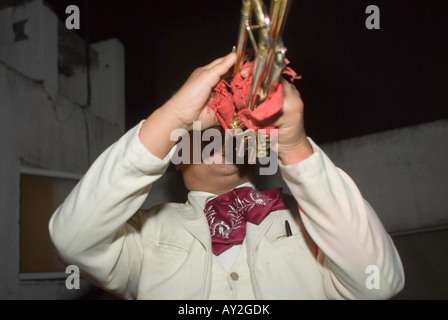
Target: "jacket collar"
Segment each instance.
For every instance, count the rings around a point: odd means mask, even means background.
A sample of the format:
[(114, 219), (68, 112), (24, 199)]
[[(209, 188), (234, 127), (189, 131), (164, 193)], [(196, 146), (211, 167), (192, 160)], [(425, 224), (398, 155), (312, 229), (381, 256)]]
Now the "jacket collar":
[[(218, 195), (209, 192), (199, 191), (191, 191), (188, 193), (188, 197), (189, 201), (193, 198), (199, 206), (200, 209), (203, 210), (205, 206), (206, 202), (218, 196)], [(234, 188), (246, 187), (250, 187), (256, 190), (256, 189), (255, 185), (250, 181), (248, 181)]]
[(179, 220), (182, 225), (202, 244), (207, 251), (211, 251), (211, 238), (208, 224), (205, 215), (203, 211), (198, 203), (190, 193), (188, 195), (188, 200), (185, 204), (180, 210), (175, 211), (175, 214)]

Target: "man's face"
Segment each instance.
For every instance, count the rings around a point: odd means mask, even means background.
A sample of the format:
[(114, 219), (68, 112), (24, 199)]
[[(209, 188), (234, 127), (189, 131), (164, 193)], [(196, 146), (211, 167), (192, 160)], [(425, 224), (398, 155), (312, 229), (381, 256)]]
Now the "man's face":
[[(194, 148), (193, 144), (199, 141), (194, 141), (192, 132), (190, 134), (190, 159), (189, 163), (183, 163), (176, 166), (176, 168), (182, 172), (184, 182), (188, 190), (195, 190), (202, 191), (204, 185), (214, 184), (232, 184), (233, 180), (234, 182), (240, 184), (241, 181), (247, 181), (253, 178), (255, 171), (255, 165), (247, 163), (247, 159), (245, 159), (244, 164), (236, 164), (234, 152), (227, 152), (224, 154), (221, 152), (203, 152), (206, 147), (213, 143), (213, 141), (200, 141), (201, 145), (200, 148)], [(197, 164), (193, 163), (193, 152), (199, 152), (200, 149), (201, 155), (201, 162)], [(224, 130), (220, 127), (214, 127), (222, 132), (222, 139), (224, 139)]]

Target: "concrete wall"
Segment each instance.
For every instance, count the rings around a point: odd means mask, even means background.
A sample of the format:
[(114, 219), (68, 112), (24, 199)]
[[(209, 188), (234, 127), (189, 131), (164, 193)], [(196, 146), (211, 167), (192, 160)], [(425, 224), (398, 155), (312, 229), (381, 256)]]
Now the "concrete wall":
[(448, 203), (446, 199), (448, 192), (448, 144), (446, 140), (448, 136), (448, 120), (441, 120), (436, 122), (384, 132), (363, 137), (346, 140), (322, 146), (331, 159), (354, 179), (364, 196), (373, 206), (389, 231), (393, 233), (401, 233), (407, 231), (435, 228), (448, 225)]
[(373, 206), (386, 228), (391, 234), (403, 263), (406, 281), (404, 290), (393, 299), (448, 299), (448, 254), (446, 247), (448, 240), (448, 174), (448, 119), (434, 122), (380, 133), (321, 146), (334, 162), (354, 179), (364, 196)]
[(448, 256), (446, 248), (446, 244), (448, 240), (448, 229), (445, 229), (394, 236), (393, 239), (402, 260), (405, 273), (406, 281), (404, 290), (393, 299), (419, 299), (423, 300), (427, 299), (444, 300), (448, 299), (448, 273), (446, 272), (448, 268)]
[[(96, 289), (82, 280), (81, 290), (66, 290), (65, 280), (19, 280), (20, 244), (20, 167), (36, 168), (82, 175), (98, 155), (124, 133), (125, 120), (124, 115), (124, 48), (118, 40), (111, 40), (93, 44), (90, 49), (95, 51), (95, 61), (91, 62), (92, 104), (87, 106), (87, 74), (85, 65), (80, 65), (73, 62), (71, 66), (73, 73), (68, 75), (59, 74), (58, 61), (61, 57), (58, 44), (61, 34), (57, 18), (44, 4), (42, 0), (35, 0), (16, 7), (7, 7), (0, 11), (0, 222), (0, 299), (81, 299), (90, 296)], [(15, 36), (13, 26), (16, 22), (27, 20), (24, 30), (26, 37), (18, 41)]]
[[(52, 97), (56, 96), (58, 89), (58, 36), (58, 19), (48, 8), (44, 6), (43, 0), (37, 0), (21, 5), (7, 7), (0, 11), (0, 59), (15, 69), (19, 71), (31, 79), (42, 82), (45, 89)], [(19, 31), (21, 24), (23, 27), (23, 33)]]

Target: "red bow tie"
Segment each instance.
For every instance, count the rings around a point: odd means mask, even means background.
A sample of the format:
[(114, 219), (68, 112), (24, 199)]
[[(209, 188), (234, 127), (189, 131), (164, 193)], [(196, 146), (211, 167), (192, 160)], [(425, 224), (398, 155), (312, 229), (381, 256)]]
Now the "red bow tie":
[(282, 188), (278, 188), (267, 191), (257, 191), (249, 187), (242, 187), (234, 189), (229, 192), (212, 199), (207, 202), (204, 210), (210, 229), (212, 241), (212, 250), (215, 255), (219, 255), (234, 244), (243, 242), (246, 232), (246, 221), (257, 225), (261, 223), (266, 216), (272, 211), (278, 210), (287, 209), (286, 205), (280, 197)]

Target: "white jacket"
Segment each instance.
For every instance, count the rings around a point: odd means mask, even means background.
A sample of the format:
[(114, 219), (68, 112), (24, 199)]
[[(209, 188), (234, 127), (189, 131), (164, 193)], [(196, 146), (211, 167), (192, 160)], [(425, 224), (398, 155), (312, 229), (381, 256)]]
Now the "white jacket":
[[(169, 163), (170, 155), (162, 160), (151, 154), (138, 139), (141, 122), (109, 148), (99, 157), (53, 216), (49, 226), (52, 239), (62, 259), (68, 264), (77, 265), (81, 270), (81, 274), (105, 289), (127, 299), (208, 299), (210, 295), (213, 256), (209, 228), (204, 214), (192, 197), (185, 203), (173, 203), (163, 204), (146, 211), (139, 210), (155, 181), (164, 173)], [(252, 288), (256, 299), (387, 299), (398, 293), (404, 286), (404, 275), (401, 261), (393, 243), (373, 209), (363, 198), (355, 184), (347, 174), (336, 167), (318, 146), (310, 140), (315, 154), (298, 164), (280, 167), (282, 175), (295, 199), (286, 199), (290, 209), (271, 212), (260, 225), (247, 224), (245, 246)], [(293, 235), (287, 238), (285, 234), (285, 220), (289, 221)], [(380, 288), (372, 288), (367, 284), (375, 280)]]

